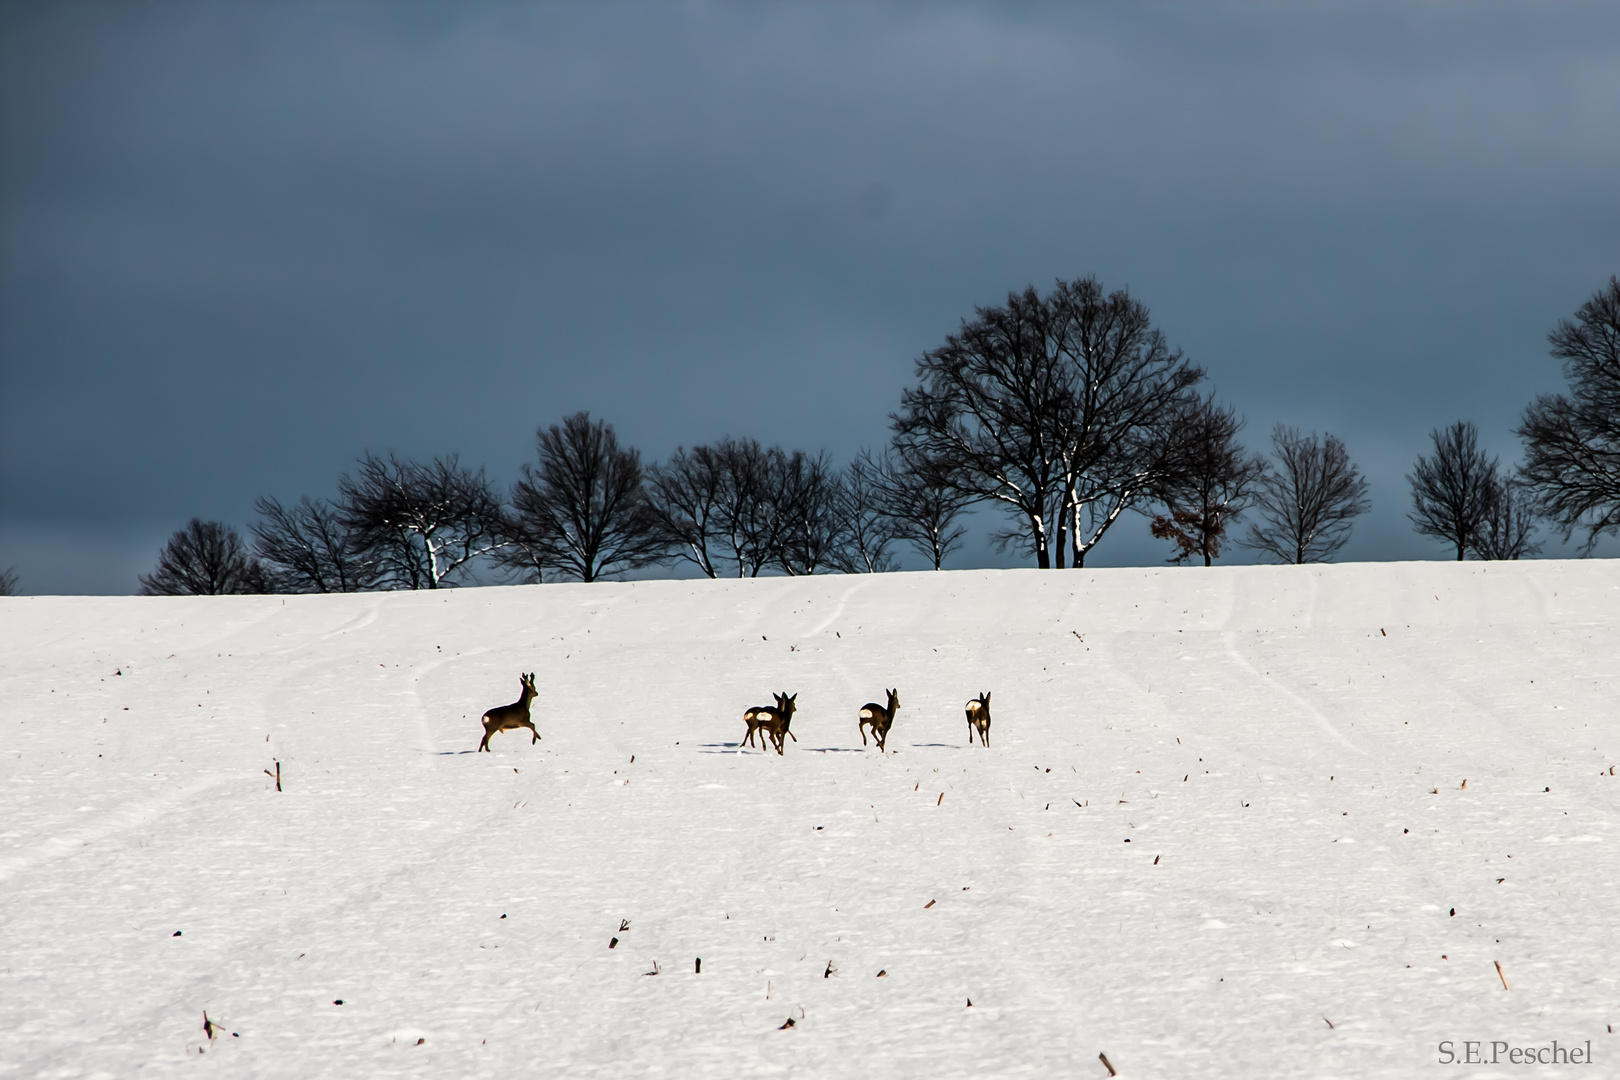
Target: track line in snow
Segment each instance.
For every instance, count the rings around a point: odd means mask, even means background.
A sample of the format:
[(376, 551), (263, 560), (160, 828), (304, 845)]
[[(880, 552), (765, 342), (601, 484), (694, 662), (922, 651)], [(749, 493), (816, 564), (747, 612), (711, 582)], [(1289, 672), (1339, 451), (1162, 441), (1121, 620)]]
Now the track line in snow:
[(1309, 700), (1258, 669), (1237, 650), (1235, 644), (1235, 633), (1231, 631), (1222, 631), (1222, 640), (1228, 654), (1231, 658), (1250, 672), (1253, 677), (1267, 684), (1304, 708), (1335, 741), (1359, 754), (1366, 755), (1367, 751), (1352, 742), (1330, 722), (1326, 716)]
[(811, 636), (823, 632), (833, 624), (843, 613), (849, 600), (864, 587), (864, 583), (858, 582), (843, 593), (834, 609), (825, 619), (810, 630), (806, 636)]
[(0, 862), (0, 882), (38, 866), (80, 850), (86, 845), (127, 831), (173, 811), (197, 795), (227, 781), (227, 775), (217, 774), (195, 782), (176, 792), (145, 801), (112, 813), (95, 825), (49, 839), (29, 851)]

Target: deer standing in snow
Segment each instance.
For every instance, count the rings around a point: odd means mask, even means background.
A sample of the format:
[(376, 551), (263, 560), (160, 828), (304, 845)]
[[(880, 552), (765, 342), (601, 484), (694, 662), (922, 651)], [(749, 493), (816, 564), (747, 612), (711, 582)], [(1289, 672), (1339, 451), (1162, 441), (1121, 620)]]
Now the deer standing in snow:
[(991, 722), (990, 704), (991, 692), (983, 692), (980, 696), (967, 702), (965, 707), (966, 717), (969, 727), (969, 740), (971, 746), (976, 731), (987, 749), (988, 745), (988, 735)]
[(886, 752), (886, 737), (894, 718), (894, 714), (900, 706), (897, 689), (886, 690), (888, 704), (882, 705), (870, 701), (859, 710), (858, 726), (863, 742), (863, 746), (867, 745), (866, 728), (870, 725), (874, 740), (881, 751)]
[(485, 732), (478, 751), (488, 750), (491, 736), (500, 731), (527, 728), (533, 735), (531, 746), (539, 737), (530, 717), (531, 701), (538, 696), (534, 684), (534, 673), (520, 674), (522, 692), (519, 701), (492, 709), (482, 715)]

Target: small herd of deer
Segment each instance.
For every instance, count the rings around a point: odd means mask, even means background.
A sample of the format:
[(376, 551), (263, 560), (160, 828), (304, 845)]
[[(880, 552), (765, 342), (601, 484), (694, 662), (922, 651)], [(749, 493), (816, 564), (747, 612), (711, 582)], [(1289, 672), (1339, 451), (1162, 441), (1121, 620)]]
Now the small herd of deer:
[[(783, 755), (785, 739), (797, 740), (789, 728), (795, 712), (797, 695), (773, 694), (775, 705), (750, 707), (743, 716), (747, 731), (742, 745), (754, 745), (763, 750), (768, 739), (779, 755)], [(525, 728), (532, 732), (531, 745), (540, 738), (529, 716), (531, 703), (538, 695), (534, 685), (534, 673), (520, 675), (522, 690), (519, 701), (488, 710), (481, 716), (485, 732), (478, 751), (488, 751), (490, 738), (497, 732)], [(900, 706), (897, 689), (888, 689), (886, 705), (868, 701), (858, 712), (858, 728), (864, 746), (868, 745), (867, 732), (869, 727), (878, 750), (886, 753), (886, 739)], [(987, 749), (991, 722), (990, 691), (966, 702), (965, 710), (971, 745), (976, 734)]]

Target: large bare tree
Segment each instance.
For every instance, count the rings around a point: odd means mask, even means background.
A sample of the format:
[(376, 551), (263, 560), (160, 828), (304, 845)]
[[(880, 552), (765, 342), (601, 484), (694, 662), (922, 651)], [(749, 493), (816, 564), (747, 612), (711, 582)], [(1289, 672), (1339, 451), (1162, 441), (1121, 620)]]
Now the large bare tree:
[(1005, 306), (976, 308), (974, 318), (915, 363), (920, 385), (903, 391), (900, 411), (892, 416), (896, 441), (904, 455), (947, 463), (967, 495), (1000, 507), (1016, 520), (1012, 528), (995, 534), (998, 545), (1016, 544), (1033, 554), (1039, 568), (1052, 567), (1054, 546), (1063, 551), (1054, 533), (1063, 490), (1062, 448), (1054, 419), (1070, 410), (1070, 374), (1059, 352), (1060, 332), (1052, 329), (1046, 306), (1033, 286), (1009, 295)]
[(254, 503), (260, 519), (251, 526), (255, 537), (254, 550), (276, 592), (348, 593), (374, 588), (381, 572), (374, 553), (367, 551), (363, 536), (345, 523), (339, 511), (324, 500), (314, 500), (305, 495), (293, 506), (285, 506), (273, 497), (261, 497)]
[(939, 347), (917, 360), (918, 387), (904, 391), (901, 408), (893, 417), (897, 446), (906, 458), (940, 463), (972, 498), (1000, 506), (1017, 524), (995, 536), (999, 544), (1013, 543), (1032, 554), (1039, 567), (1079, 566), (1123, 511), (1146, 499), (1157, 479), (1171, 420), (1185, 407), (1188, 391), (1203, 375), (1152, 326), (1147, 308), (1122, 290), (1107, 294), (1095, 277), (1059, 282), (1045, 298), (1032, 287), (1009, 296), (1004, 306), (981, 308)]
[(18, 578), (14, 567), (0, 571), (0, 596), (13, 596), (18, 595)]
[(1299, 564), (1326, 561), (1348, 542), (1354, 518), (1370, 509), (1367, 484), (1353, 464), (1342, 441), (1331, 434), (1320, 437), (1278, 424), (1272, 433), (1273, 459), (1259, 480), (1254, 493), (1254, 507), (1261, 521), (1250, 525), (1245, 544), (1265, 552), (1285, 563)]
[(1611, 277), (1607, 286), (1590, 298), (1577, 312), (1574, 321), (1563, 319), (1549, 336), (1552, 354), (1563, 361), (1570, 388), (1569, 395), (1541, 395), (1528, 407), (1517, 431), (1525, 446), (1525, 462), (1520, 472), (1544, 515), (1561, 529), (1567, 541), (1578, 529), (1586, 534), (1582, 552), (1590, 554), (1602, 534), (1620, 534), (1620, 278)]
[(1062, 343), (1059, 353), (1069, 370), (1069, 404), (1056, 417), (1058, 440), (1062, 450), (1064, 486), (1062, 515), (1071, 548), (1071, 565), (1077, 568), (1123, 512), (1145, 501), (1165, 480), (1172, 438), (1200, 408), (1193, 389), (1204, 377), (1203, 370), (1189, 361), (1152, 324), (1149, 309), (1123, 289), (1106, 294), (1095, 276), (1071, 282), (1059, 281), (1047, 301)]
[(657, 521), (647, 504), (638, 450), (620, 446), (611, 424), (592, 420), (582, 411), (537, 432), (538, 464), (523, 466), (522, 477), (511, 490), (513, 513), (509, 533), (538, 554), (538, 563), (585, 582), (660, 561), (668, 551), (657, 531)]
[(382, 587), (398, 589), (435, 589), (456, 583), (478, 561), (504, 547), (505, 519), (500, 501), (481, 469), (475, 471), (460, 465), (458, 457), (453, 454), (424, 463), (402, 460), (390, 453), (386, 459), (367, 453), (360, 461), (354, 475), (344, 474), (339, 481), (338, 511), (342, 526), (357, 535), (359, 548), (376, 567)]
[(1160, 473), (1151, 490), (1163, 503), (1167, 512), (1152, 519), (1151, 534), (1176, 544), (1177, 552), (1170, 561), (1181, 562), (1200, 557), (1207, 568), (1219, 556), (1229, 523), (1246, 509), (1252, 488), (1264, 470), (1263, 460), (1247, 454), (1236, 438), (1244, 425), (1235, 410), (1206, 399), (1188, 402), (1172, 423), (1169, 437), (1154, 471)]
[(205, 521), (194, 518), (183, 528), (174, 533), (159, 554), (158, 562), (152, 573), (139, 576), (141, 595), (214, 595), (262, 593), (269, 590), (264, 575), (233, 527), (217, 521)]
[(1433, 430), (1430, 435), (1434, 450), (1433, 455), (1420, 455), (1408, 480), (1412, 489), (1413, 509), (1408, 515), (1417, 532), (1440, 540), (1455, 548), (1457, 561), (1463, 560), (1488, 512), (1491, 490), (1498, 478), (1498, 463), (1478, 448), (1478, 428), (1471, 422), (1458, 421), (1444, 430)]

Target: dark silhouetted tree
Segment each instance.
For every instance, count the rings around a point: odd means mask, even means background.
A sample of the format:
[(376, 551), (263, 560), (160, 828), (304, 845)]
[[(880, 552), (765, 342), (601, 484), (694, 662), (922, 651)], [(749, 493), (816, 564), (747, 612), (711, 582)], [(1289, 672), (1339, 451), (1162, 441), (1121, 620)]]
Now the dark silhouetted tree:
[(505, 544), (505, 519), (500, 501), (480, 469), (476, 471), (461, 466), (455, 454), (422, 463), (401, 460), (392, 454), (385, 459), (368, 453), (361, 459), (354, 475), (341, 476), (337, 504), (341, 524), (358, 538), (357, 547), (376, 569), (380, 586), (397, 589), (433, 589), (454, 584), (476, 561), (499, 551)]
[(375, 587), (380, 570), (373, 553), (367, 551), (361, 535), (346, 525), (341, 514), (327, 502), (304, 496), (295, 506), (285, 506), (273, 497), (261, 497), (254, 505), (261, 519), (253, 524), (254, 549), (275, 592), (298, 593), (349, 593)]
[(724, 556), (724, 546), (717, 543), (723, 506), (727, 503), (731, 480), (724, 451), (709, 446), (696, 446), (691, 451), (679, 447), (666, 462), (648, 468), (645, 483), (648, 505), (667, 548), (674, 556), (691, 562), (711, 579), (719, 575), (718, 560)]
[(238, 533), (227, 524), (193, 518), (184, 528), (174, 533), (160, 553), (157, 565), (152, 573), (140, 575), (140, 593), (147, 596), (252, 594), (268, 591), (264, 575), (249, 553)]
[(782, 571), (790, 576), (808, 575), (830, 567), (841, 544), (843, 526), (843, 494), (839, 475), (826, 452), (811, 455), (801, 451), (788, 452), (773, 450), (769, 455), (768, 488), (769, 511), (774, 519), (775, 561)]
[(777, 517), (774, 494), (778, 464), (784, 455), (780, 448), (768, 450), (752, 438), (733, 439), (728, 437), (717, 445), (727, 482), (723, 488), (718, 520), (720, 541), (737, 567), (737, 577), (758, 576), (764, 568), (775, 560), (780, 547), (780, 524)]
[(1511, 477), (1493, 476), (1486, 497), (1485, 514), (1469, 547), (1469, 554), (1480, 560), (1514, 560), (1539, 553), (1541, 545), (1532, 541), (1537, 517), (1533, 504)]
[(1165, 478), (1169, 444), (1182, 421), (1198, 407), (1193, 387), (1204, 378), (1203, 370), (1185, 359), (1152, 324), (1149, 309), (1122, 289), (1106, 295), (1095, 277), (1059, 283), (1047, 301), (1062, 332), (1062, 354), (1069, 366), (1070, 408), (1058, 421), (1065, 487), (1062, 516), (1072, 550), (1071, 565), (1077, 568), (1121, 514), (1148, 499)]
[(846, 573), (865, 573), (888, 572), (897, 569), (897, 563), (888, 550), (900, 536), (897, 524), (890, 511), (893, 465), (888, 455), (879, 455), (863, 449), (844, 470), (840, 486), (840, 516), (839, 542), (832, 556), (833, 566)]
[(654, 501), (661, 519), (679, 518), (684, 524), (683, 532), (671, 535), (695, 536), (695, 529), (702, 528), (705, 554), (716, 576), (722, 563), (734, 564), (737, 577), (758, 576), (766, 566), (776, 564), (781, 547), (777, 500), (779, 465), (786, 455), (778, 448), (766, 450), (756, 439), (726, 437), (712, 446), (694, 448), (685, 466), (695, 474), (689, 482), (700, 486), (708, 515), (700, 521), (660, 495), (662, 488), (655, 488)]
[(1015, 544), (1034, 555), (1038, 567), (1062, 567), (1067, 550), (1077, 567), (1123, 510), (1144, 499), (1153, 486), (1169, 421), (1184, 403), (1185, 392), (1203, 376), (1152, 327), (1146, 307), (1121, 290), (1106, 295), (1094, 277), (1072, 282), (1062, 281), (1043, 299), (1033, 287), (1008, 296), (1005, 306), (976, 309), (975, 318), (917, 361), (918, 387), (905, 391), (893, 420), (897, 446), (906, 459), (936, 462), (967, 496), (1001, 506), (1018, 524), (994, 536), (998, 545)]
[(885, 489), (885, 510), (897, 538), (908, 543), (929, 561), (933, 569), (941, 570), (944, 559), (958, 548), (966, 530), (959, 522), (962, 513), (975, 501), (968, 484), (953, 474), (950, 463), (928, 458), (901, 445), (894, 454), (884, 459), (880, 477)]
[(1237, 438), (1244, 424), (1233, 409), (1219, 407), (1210, 399), (1188, 403), (1173, 424), (1165, 453), (1154, 468), (1160, 474), (1152, 489), (1168, 512), (1152, 519), (1151, 535), (1174, 542), (1178, 550), (1170, 561), (1181, 562), (1200, 557), (1206, 567), (1219, 555), (1228, 524), (1244, 512), (1253, 486), (1265, 467), (1261, 459), (1247, 455)]
[(1369, 511), (1368, 485), (1350, 460), (1344, 444), (1330, 433), (1321, 438), (1278, 424), (1272, 433), (1273, 457), (1254, 489), (1254, 507), (1261, 521), (1250, 525), (1245, 542), (1247, 546), (1267, 552), (1282, 562), (1296, 564), (1326, 561), (1348, 542), (1354, 517)]
[(14, 567), (0, 571), (0, 596), (13, 596), (18, 595), (18, 578)]
[(1434, 454), (1420, 456), (1408, 480), (1412, 488), (1413, 508), (1409, 516), (1417, 532), (1440, 540), (1454, 547), (1457, 559), (1463, 560), (1487, 514), (1491, 488), (1497, 481), (1498, 463), (1478, 448), (1478, 431), (1472, 422), (1458, 421), (1443, 431), (1431, 431)]
[(1552, 355), (1562, 360), (1570, 386), (1570, 395), (1541, 395), (1528, 407), (1517, 431), (1526, 449), (1521, 474), (1542, 513), (1561, 530), (1566, 541), (1579, 529), (1587, 533), (1582, 552), (1589, 555), (1601, 535), (1620, 533), (1620, 278), (1611, 277), (1607, 287), (1590, 298), (1578, 311), (1574, 321), (1562, 320), (1549, 337)]
[(513, 486), (511, 536), (540, 554), (536, 563), (586, 583), (662, 560), (668, 551), (646, 500), (638, 450), (620, 446), (612, 426), (580, 412), (538, 432), (538, 465), (524, 465), (522, 478)]

